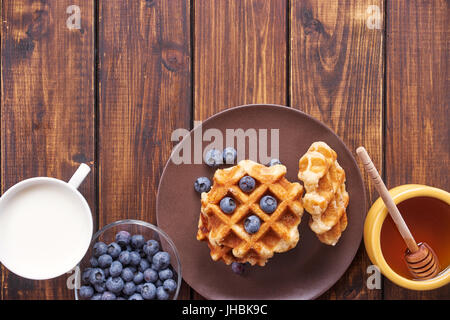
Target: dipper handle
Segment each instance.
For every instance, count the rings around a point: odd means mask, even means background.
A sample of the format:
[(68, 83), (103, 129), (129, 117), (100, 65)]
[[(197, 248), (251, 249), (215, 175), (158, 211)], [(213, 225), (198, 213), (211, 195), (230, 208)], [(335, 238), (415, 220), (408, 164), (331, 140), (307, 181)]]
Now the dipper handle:
[(358, 156), (363, 163), (366, 170), (373, 181), (376, 189), (380, 195), (386, 206), (389, 212), (408, 248), (411, 253), (418, 252), (419, 248), (414, 238), (401, 215), (388, 190), (382, 180), (369, 155), (364, 147), (359, 147), (356, 151)]

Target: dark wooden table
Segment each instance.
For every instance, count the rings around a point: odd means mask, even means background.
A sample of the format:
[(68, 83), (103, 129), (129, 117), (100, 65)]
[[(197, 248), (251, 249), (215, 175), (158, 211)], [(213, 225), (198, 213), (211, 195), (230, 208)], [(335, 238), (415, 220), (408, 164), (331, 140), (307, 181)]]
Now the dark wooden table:
[[(335, 130), (351, 149), (365, 144), (389, 187), (414, 182), (449, 189), (449, 30), (448, 26), (449, 2), (443, 0), (134, 0), (3, 0), (1, 14), (1, 192), (26, 177), (51, 176), (67, 180), (80, 163), (90, 163), (94, 171), (80, 188), (92, 208), (97, 228), (118, 219), (133, 218), (155, 222), (155, 201), (160, 175), (172, 149), (171, 134), (176, 128), (192, 128), (194, 120), (203, 120), (221, 110), (242, 104), (271, 103), (292, 106), (313, 115)], [(321, 298), (326, 299), (450, 299), (450, 286), (429, 292), (415, 292), (402, 289), (384, 278), (381, 291), (366, 288), (367, 267), (371, 264), (362, 245), (348, 272)], [(5, 299), (73, 299), (73, 292), (66, 288), (66, 276), (50, 281), (26, 281), (2, 268), (0, 298)], [(81, 10), (81, 29), (68, 29), (66, 8), (75, 3)], [(181, 294), (182, 299), (200, 297), (184, 283)], [(369, 181), (368, 186), (369, 206), (377, 197)]]

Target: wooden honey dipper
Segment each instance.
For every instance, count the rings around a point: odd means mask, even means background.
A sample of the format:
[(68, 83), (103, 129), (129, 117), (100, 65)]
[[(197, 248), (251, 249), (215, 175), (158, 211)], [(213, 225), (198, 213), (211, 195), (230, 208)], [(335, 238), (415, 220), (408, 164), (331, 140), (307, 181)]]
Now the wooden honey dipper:
[(358, 156), (363, 163), (366, 170), (373, 181), (376, 189), (380, 195), (387, 208), (389, 213), (398, 229), (408, 248), (405, 252), (405, 261), (409, 271), (414, 278), (422, 280), (433, 278), (438, 274), (440, 269), (438, 259), (436, 255), (429, 245), (425, 243), (421, 243), (417, 244), (386, 187), (366, 150), (364, 147), (359, 147), (356, 151)]

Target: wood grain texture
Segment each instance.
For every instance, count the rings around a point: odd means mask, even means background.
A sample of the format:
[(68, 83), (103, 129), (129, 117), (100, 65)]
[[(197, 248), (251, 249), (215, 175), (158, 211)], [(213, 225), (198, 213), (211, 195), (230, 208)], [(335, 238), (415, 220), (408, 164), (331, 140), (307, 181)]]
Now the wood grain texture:
[[(93, 164), (97, 159), (98, 173), (92, 172), (80, 189), (86, 197), (93, 212), (99, 212), (99, 226), (124, 218), (134, 218), (155, 222), (155, 205), (158, 182), (164, 165), (171, 152), (170, 135), (175, 128), (189, 128), (193, 119), (202, 120), (226, 108), (249, 103), (289, 104), (326, 122), (354, 151), (359, 144), (366, 147), (379, 171), (385, 168), (386, 185), (390, 187), (405, 183), (422, 183), (449, 190), (448, 170), (450, 157), (448, 55), (449, 31), (447, 24), (450, 2), (443, 0), (353, 0), (331, 1), (309, 0), (172, 0), (99, 1), (99, 16), (94, 15), (94, 0), (67, 1), (19, 0), (1, 0), (1, 193), (22, 179), (37, 176), (51, 176), (68, 180), (80, 162)], [(406, 291), (384, 279), (383, 290), (368, 290), (366, 286), (368, 258), (362, 245), (348, 273), (321, 299), (449, 299), (450, 286), (428, 292)], [(73, 295), (66, 287), (66, 276), (50, 281), (30, 281), (19, 278), (2, 267), (0, 271), (0, 299), (72, 299)], [(366, 27), (368, 5), (378, 5), (383, 18), (386, 3), (386, 30), (373, 30)], [(82, 30), (69, 30), (66, 26), (66, 7), (73, 4), (81, 6)], [(179, 298), (202, 299), (184, 283)], [(95, 21), (98, 21), (98, 70), (94, 62)], [(363, 174), (369, 189), (368, 206), (378, 197), (368, 177)], [(99, 109), (95, 110), (94, 75), (98, 71)], [(99, 177), (96, 191), (95, 174)], [(384, 31), (387, 36), (384, 48)]]
[[(1, 112), (1, 189), (2, 193), (21, 180), (36, 176), (52, 176), (67, 181), (81, 163), (94, 163), (94, 64), (93, 1), (77, 1), (82, 13), (81, 29), (68, 29), (66, 25), (67, 17), (66, 8), (74, 3), (68, 0), (54, 1), (2, 0), (1, 73), (2, 81)], [(3, 268), (2, 273), (2, 290), (4, 299), (73, 299), (73, 292), (66, 288), (66, 275), (50, 281), (31, 281), (20, 278)], [(91, 173), (79, 189), (86, 198), (95, 215), (95, 205), (94, 173)]]
[(195, 27), (194, 62), (195, 120), (203, 120), (223, 109), (245, 104), (262, 103), (272, 103), (285, 105), (287, 101), (287, 61), (286, 57), (287, 47), (287, 2), (283, 0), (262, 1), (258, 0), (217, 0), (213, 1), (195, 1)]
[[(450, 187), (448, 173), (450, 154), (450, 133), (448, 123), (450, 117), (449, 48), (450, 34), (448, 26), (449, 1), (429, 1), (414, 0), (410, 1), (387, 1), (387, 36), (386, 51), (387, 74), (386, 93), (387, 97), (386, 176), (388, 188), (407, 183), (416, 183), (434, 186), (449, 191)], [(384, 299), (450, 299), (450, 286), (427, 292), (408, 291), (397, 286), (385, 278), (384, 285)]]
[[(368, 5), (378, 5), (382, 15), (384, 3), (380, 0), (376, 1), (347, 0), (343, 1), (293, 0), (290, 7), (291, 59), (290, 70), (291, 82), (290, 90), (292, 106), (308, 113), (324, 122), (337, 133), (354, 153), (358, 146), (364, 145), (370, 154), (376, 166), (381, 170), (382, 152), (382, 99), (383, 77), (383, 30), (369, 29), (366, 25)], [(370, 299), (381, 298), (381, 290), (368, 290), (366, 286), (367, 273), (366, 268), (370, 263), (362, 243), (355, 259), (349, 269), (333, 288), (323, 295), (321, 299)], [(368, 206), (375, 200), (374, 190), (369, 182)], [(369, 177), (364, 175), (365, 182), (369, 181)]]
[[(156, 223), (155, 207), (158, 184), (165, 163), (168, 159), (172, 148), (171, 133), (177, 128), (189, 128), (191, 115), (190, 54), (190, 1), (179, 0), (167, 1), (141, 1), (100, 1), (99, 12), (99, 141), (98, 145), (99, 163), (99, 222), (100, 226), (126, 218), (138, 219)], [(190, 298), (189, 290), (184, 284), (180, 298)]]
[[(194, 112), (195, 120), (204, 120), (222, 110), (244, 104), (267, 103), (287, 105), (287, 1), (283, 0), (262, 1), (258, 0), (222, 0), (206, 1), (200, 0), (195, 2), (194, 67)], [(196, 292), (193, 297), (197, 299), (203, 299)]]

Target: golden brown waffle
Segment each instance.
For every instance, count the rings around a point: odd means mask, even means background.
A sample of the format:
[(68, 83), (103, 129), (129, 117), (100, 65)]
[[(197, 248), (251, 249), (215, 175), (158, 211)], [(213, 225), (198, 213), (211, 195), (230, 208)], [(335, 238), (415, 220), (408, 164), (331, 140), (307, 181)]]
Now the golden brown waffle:
[[(301, 198), (304, 188), (298, 183), (291, 183), (285, 178), (286, 167), (282, 165), (268, 167), (249, 160), (242, 160), (236, 166), (229, 168), (216, 170), (213, 180), (213, 185), (209, 193), (202, 193), (201, 200), (201, 213), (198, 226), (197, 240), (207, 241), (212, 259), (216, 261), (221, 260), (228, 264), (235, 262), (255, 264), (262, 266), (277, 252), (285, 252), (295, 247), (299, 239), (298, 227), (303, 213)], [(260, 199), (267, 194), (277, 198), (278, 206), (273, 214), (266, 214), (259, 206)], [(244, 222), (247, 217), (254, 214), (260, 218), (261, 224), (259, 231), (254, 234), (248, 234), (244, 228)], [(256, 187), (251, 193), (245, 193), (239, 187), (239, 180), (247, 174), (256, 180)], [(219, 203), (226, 196), (232, 197), (237, 205), (235, 211), (229, 215), (221, 211)]]
[(345, 189), (345, 172), (338, 162), (336, 153), (325, 142), (314, 142), (303, 157), (299, 160), (299, 169), (298, 178), (304, 182), (306, 193), (303, 199), (304, 208), (312, 215), (309, 224), (312, 231), (316, 233), (321, 242), (331, 245), (335, 245), (338, 241), (347, 224), (346, 208), (349, 201), (349, 196)]

